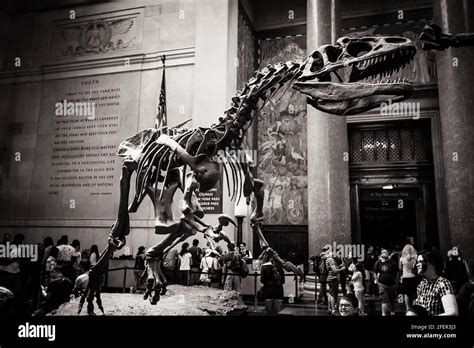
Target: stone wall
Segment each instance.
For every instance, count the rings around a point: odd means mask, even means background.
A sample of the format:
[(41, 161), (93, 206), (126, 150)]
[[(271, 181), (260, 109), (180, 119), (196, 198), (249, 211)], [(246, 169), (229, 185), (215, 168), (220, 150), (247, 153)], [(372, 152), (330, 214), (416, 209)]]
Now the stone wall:
[[(7, 37), (7, 49), (1, 50), (0, 93), (0, 232), (25, 233), (27, 242), (39, 242), (49, 235), (55, 241), (64, 233), (71, 239), (78, 238), (85, 249), (94, 244), (104, 247), (118, 208), (121, 158), (114, 154), (120, 142), (140, 130), (154, 126), (162, 75), (161, 55), (166, 54), (166, 76), (168, 125), (172, 126), (192, 118), (192, 126), (208, 126), (216, 121), (225, 109), (230, 88), (235, 91), (235, 83), (228, 84), (227, 37), (237, 36), (236, 29), (228, 34), (232, 1), (200, 2), (199, 9), (194, 1), (139, 0), (97, 4), (58, 9), (52, 4), (40, 11), (7, 15), (0, 28), (0, 37)], [(154, 233), (154, 216), (150, 202), (146, 198), (137, 213), (132, 215), (132, 230), (127, 245), (133, 254), (140, 245), (150, 246), (160, 239)], [(61, 102), (66, 106), (68, 101), (95, 102), (94, 113), (61, 114)], [(209, 31), (211, 21), (202, 19), (213, 11), (221, 31)], [(212, 84), (214, 101), (198, 91)], [(233, 208), (224, 191), (224, 211), (233, 215)], [(220, 70), (208, 60), (220, 49), (208, 49), (221, 47), (217, 60)], [(214, 223), (216, 216), (209, 215), (205, 218)], [(175, 197), (175, 203), (181, 198), (179, 192)], [(175, 217), (179, 216), (179, 209), (175, 208)], [(214, 70), (215, 75), (205, 79)]]

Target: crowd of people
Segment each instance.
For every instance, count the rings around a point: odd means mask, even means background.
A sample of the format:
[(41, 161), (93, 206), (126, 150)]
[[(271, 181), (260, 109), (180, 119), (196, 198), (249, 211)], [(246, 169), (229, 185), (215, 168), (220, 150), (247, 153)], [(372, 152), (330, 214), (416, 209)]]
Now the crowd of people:
[[(435, 315), (474, 315), (474, 287), (470, 280), (469, 267), (457, 246), (448, 251), (446, 260), (434, 249), (417, 252), (411, 243), (401, 248), (375, 248), (370, 245), (363, 258), (343, 257), (333, 254), (329, 245), (323, 247), (320, 254), (311, 258), (319, 286), (317, 302), (328, 306), (328, 313), (332, 315), (367, 315), (366, 297), (379, 296), (381, 303), (381, 312), (383, 316), (395, 315), (395, 303), (404, 303), (406, 315), (430, 316)], [(27, 259), (13, 257), (0, 259), (0, 314), (32, 315), (43, 315), (57, 309), (61, 304), (81, 295), (88, 285), (88, 272), (100, 257), (97, 244), (82, 250), (80, 241), (75, 239), (70, 243), (67, 235), (63, 235), (55, 244), (49, 236), (39, 246), (39, 257), (37, 263)], [(253, 258), (245, 243), (227, 244), (227, 251), (218, 246), (212, 249), (209, 243), (201, 249), (198, 239), (193, 239), (191, 248), (186, 241), (179, 249), (172, 249), (164, 255), (161, 268), (168, 284), (180, 284), (184, 286), (202, 285), (241, 293), (241, 281), (248, 273), (248, 265)], [(260, 259), (260, 282), (262, 286), (257, 295), (265, 303), (266, 313), (277, 314), (281, 309), (285, 276), (282, 268), (262, 252)], [(135, 257), (134, 275), (136, 284), (131, 290), (135, 292), (143, 288), (146, 278), (146, 249), (141, 245)], [(21, 245), (26, 238), (20, 232), (13, 237), (7, 232), (3, 237), (2, 244)]]
[[(0, 259), (0, 292), (10, 296), (5, 295), (0, 306), (0, 314), (35, 315), (43, 315), (56, 309), (63, 303), (67, 302), (74, 296), (78, 296), (88, 285), (88, 270), (99, 260), (99, 251), (97, 245), (93, 245), (88, 249), (81, 250), (80, 240), (75, 239), (70, 243), (67, 235), (63, 235), (55, 244), (51, 237), (46, 237), (42, 244), (37, 244), (38, 248), (37, 261), (26, 258), (12, 257)], [(20, 232), (13, 237), (7, 232), (3, 237), (2, 245), (8, 244), (18, 246), (24, 243), (25, 237)]]
[[(55, 244), (51, 237), (46, 237), (42, 244), (38, 244), (39, 254), (38, 260), (34, 261), (30, 259), (12, 257), (0, 259), (0, 315), (33, 315), (40, 316), (54, 311), (62, 304), (73, 298), (81, 295), (87, 288), (89, 280), (88, 272), (100, 257), (98, 246), (94, 244), (87, 249), (81, 249), (81, 244), (79, 240), (75, 239), (70, 243), (67, 235), (63, 235)], [(194, 239), (190, 248), (187, 242), (183, 243), (180, 250), (172, 249), (165, 256), (162, 262), (161, 268), (169, 284), (180, 284), (186, 286), (201, 285), (240, 292), (240, 280), (243, 273), (247, 269), (246, 262), (252, 259), (252, 254), (246, 247), (246, 243), (230, 244), (225, 252), (219, 245), (214, 249), (210, 247), (209, 242), (203, 249), (199, 245), (199, 240)], [(144, 285), (146, 278), (146, 261), (145, 246), (140, 246), (135, 257), (134, 273), (135, 285), (131, 290), (136, 293)], [(24, 244), (25, 238), (20, 232), (13, 237), (7, 232), (3, 237), (2, 244), (19, 245)]]
[[(193, 239), (191, 248), (187, 242), (182, 244), (180, 250), (173, 249), (165, 254), (162, 264), (162, 271), (167, 280), (168, 284), (179, 284), (184, 286), (203, 285), (215, 288), (220, 288), (240, 292), (240, 280), (244, 266), (248, 261), (252, 259), (252, 255), (250, 251), (246, 249), (246, 242), (238, 243), (238, 248), (234, 243), (228, 244), (228, 250), (223, 250), (219, 245), (215, 249), (210, 247), (209, 242), (206, 247), (200, 248), (198, 239)], [(136, 256), (135, 269), (136, 267), (136, 288), (140, 288), (144, 282), (143, 272), (145, 271), (145, 265), (143, 260), (145, 260), (144, 247), (140, 248)]]
[[(330, 245), (324, 246), (320, 254), (311, 258), (319, 286), (317, 302), (328, 306), (328, 313), (332, 315), (358, 315), (363, 316), (367, 315), (366, 306), (366, 298), (370, 296), (379, 296), (381, 303), (381, 310), (382, 316), (395, 315), (395, 303), (404, 303), (406, 315), (429, 316), (443, 315), (448, 316), (472, 316), (474, 312), (474, 286), (470, 281), (469, 268), (458, 247), (454, 247), (448, 251), (445, 261), (436, 249), (424, 250), (418, 253), (412, 244), (406, 244), (400, 251), (398, 247), (391, 249), (369, 247), (362, 261), (357, 258), (334, 255)], [(339, 299), (339, 288), (342, 295)]]

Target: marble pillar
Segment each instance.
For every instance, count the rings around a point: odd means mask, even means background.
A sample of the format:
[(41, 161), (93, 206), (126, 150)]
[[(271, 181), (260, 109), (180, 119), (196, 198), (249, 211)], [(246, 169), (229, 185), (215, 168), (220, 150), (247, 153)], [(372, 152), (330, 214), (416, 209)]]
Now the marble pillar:
[[(308, 224), (309, 256), (320, 252), (324, 244), (343, 243), (351, 243), (350, 214), (350, 207), (348, 157), (348, 143), (346, 117), (330, 115), (317, 110), (308, 105), (307, 128), (308, 144), (312, 144), (308, 149)], [(337, 38), (341, 36), (341, 25), (342, 17), (340, 9), (340, 0), (307, 0), (307, 45), (309, 54), (316, 48), (324, 44), (334, 43)]]
[[(453, 48), (437, 53), (438, 85), (440, 97), (439, 101), (444, 171), (444, 187), (446, 196), (449, 231), (440, 237), (442, 252), (454, 245), (459, 245), (464, 257), (472, 264), (474, 257), (474, 136), (474, 89), (472, 85), (474, 78), (474, 47)], [(474, 31), (474, 6), (467, 1), (459, 0), (434, 0), (434, 22), (441, 26), (443, 33), (457, 34)]]
[[(230, 107), (230, 98), (237, 89), (236, 83), (237, 73), (235, 62), (237, 55), (238, 0), (201, 0), (196, 5), (195, 57), (193, 93), (193, 105), (192, 126), (208, 127), (217, 122), (219, 117), (224, 116), (224, 111)], [(230, 201), (226, 186), (222, 184), (223, 190), (223, 213), (234, 216), (235, 203)], [(236, 240), (238, 230), (231, 225), (224, 229), (229, 236), (231, 240)], [(204, 218), (205, 222), (213, 225), (217, 223), (218, 214), (206, 214)], [(202, 240), (201, 246), (206, 246), (203, 235), (196, 235), (197, 239)], [(221, 246), (225, 248), (225, 243), (221, 242)], [(221, 183), (225, 182), (223, 177)]]

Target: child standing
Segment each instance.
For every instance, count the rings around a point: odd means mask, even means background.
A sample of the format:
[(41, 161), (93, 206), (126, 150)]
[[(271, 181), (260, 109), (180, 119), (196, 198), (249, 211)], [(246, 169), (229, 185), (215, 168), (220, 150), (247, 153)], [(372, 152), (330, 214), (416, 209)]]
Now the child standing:
[(355, 296), (356, 297), (358, 301), (358, 305), (360, 313), (362, 316), (366, 315), (365, 310), (364, 284), (364, 280), (365, 272), (364, 267), (362, 263), (356, 263), (355, 265), (355, 269), (351, 279), (353, 285)]
[(179, 282), (180, 284), (185, 286), (189, 286), (191, 265), (191, 260), (192, 256), (190, 252), (188, 251), (189, 245), (189, 243), (183, 243), (182, 248), (179, 254), (179, 259), (180, 263), (179, 270)]

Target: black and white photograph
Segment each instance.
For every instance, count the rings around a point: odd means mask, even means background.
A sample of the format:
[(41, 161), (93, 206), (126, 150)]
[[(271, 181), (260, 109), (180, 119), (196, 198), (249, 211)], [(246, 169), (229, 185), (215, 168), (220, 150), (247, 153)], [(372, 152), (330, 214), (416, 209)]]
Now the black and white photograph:
[(305, 347), (316, 342), (332, 344), (440, 344), (473, 346), (474, 334), (474, 0), (0, 0), (0, 347), (60, 344), (179, 344), (228, 345), (229, 340), (241, 345), (286, 343)]

